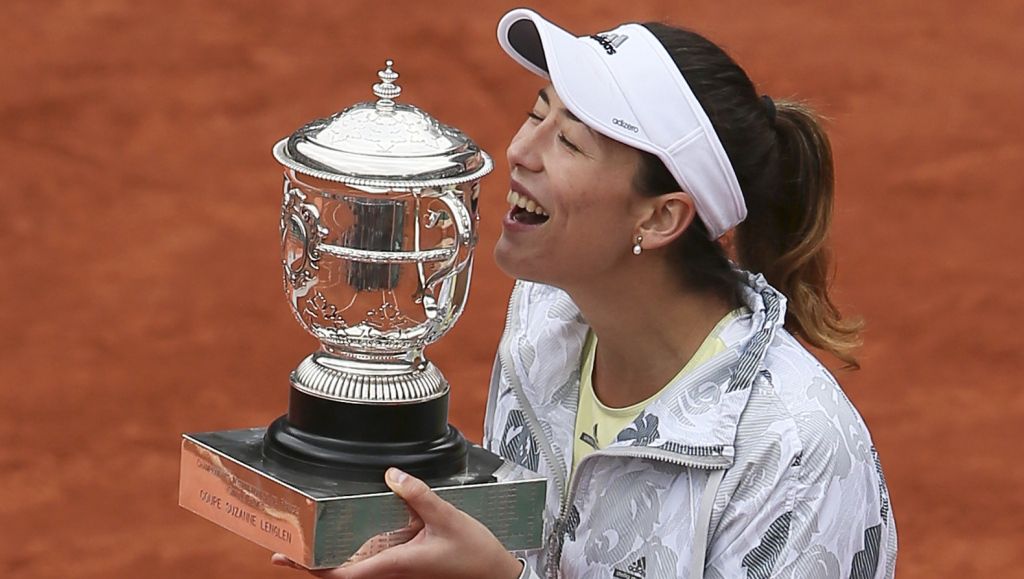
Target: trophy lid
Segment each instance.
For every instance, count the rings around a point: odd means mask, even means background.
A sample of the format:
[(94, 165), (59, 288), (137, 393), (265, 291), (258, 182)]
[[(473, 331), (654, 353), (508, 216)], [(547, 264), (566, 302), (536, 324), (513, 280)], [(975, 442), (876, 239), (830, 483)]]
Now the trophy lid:
[(443, 124), (413, 105), (394, 103), (402, 90), (395, 82), (399, 75), (392, 70), (393, 61), (387, 60), (385, 69), (377, 73), (381, 81), (372, 86), (377, 102), (361, 102), (325, 118), (314, 120), (274, 145), (273, 154), (280, 163), (302, 174), (359, 187), (393, 189), (440, 187), (478, 180), (493, 169), (491, 158), (460, 130)]

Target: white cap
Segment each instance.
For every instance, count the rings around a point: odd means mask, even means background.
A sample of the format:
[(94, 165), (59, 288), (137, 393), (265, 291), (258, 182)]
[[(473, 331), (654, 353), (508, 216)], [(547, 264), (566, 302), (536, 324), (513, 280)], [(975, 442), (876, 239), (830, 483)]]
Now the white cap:
[(716, 239), (745, 219), (747, 211), (734, 170), (709, 119), (665, 48), (647, 28), (635, 23), (625, 24), (611, 31), (591, 36), (576, 37), (529, 9), (514, 9), (503, 16), (498, 25), (498, 40), (503, 49), (516, 61), (531, 72), (550, 80), (565, 106), (589, 127), (612, 139), (655, 155), (663, 162), (683, 189), (693, 197), (697, 213), (709, 231), (711, 239)]

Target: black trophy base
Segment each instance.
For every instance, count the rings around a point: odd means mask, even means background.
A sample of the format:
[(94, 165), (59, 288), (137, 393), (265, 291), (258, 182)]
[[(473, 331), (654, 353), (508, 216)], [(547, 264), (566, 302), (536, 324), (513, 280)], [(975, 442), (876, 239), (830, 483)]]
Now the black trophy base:
[(270, 459), (303, 467), (306, 471), (324, 476), (336, 476), (345, 480), (364, 481), (383, 481), (384, 472), (390, 467), (396, 467), (419, 478), (429, 481), (448, 477), (465, 470), (467, 443), (458, 430), (450, 426), (444, 436), (429, 441), (392, 443), (340, 440), (308, 433), (289, 423), (286, 416), (281, 416), (269, 426), (264, 442), (264, 454)]
[(266, 431), (262, 453), (268, 458), (314, 474), (355, 481), (376, 482), (383, 480), (384, 472), (390, 467), (396, 467), (428, 482), (452, 476), (466, 470), (467, 443), (459, 431), (447, 423), (447, 394), (431, 400), (416, 403), (377, 405), (349, 403), (319, 398), (291, 388), (288, 414), (275, 420)]

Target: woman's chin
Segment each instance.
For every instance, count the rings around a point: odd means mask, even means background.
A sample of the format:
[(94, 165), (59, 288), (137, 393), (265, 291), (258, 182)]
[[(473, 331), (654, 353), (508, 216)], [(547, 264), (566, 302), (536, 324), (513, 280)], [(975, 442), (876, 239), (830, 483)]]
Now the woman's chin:
[(517, 272), (519, 268), (515, 266), (517, 261), (514, 257), (513, 250), (509, 247), (509, 243), (502, 235), (497, 242), (494, 248), (493, 253), (494, 260), (499, 269), (511, 277), (518, 277)]
[(496, 265), (508, 276), (517, 279), (536, 281), (542, 272), (538, 272), (538, 259), (526, 257), (521, 250), (517, 250), (509, 240), (502, 236), (496, 244), (493, 253)]

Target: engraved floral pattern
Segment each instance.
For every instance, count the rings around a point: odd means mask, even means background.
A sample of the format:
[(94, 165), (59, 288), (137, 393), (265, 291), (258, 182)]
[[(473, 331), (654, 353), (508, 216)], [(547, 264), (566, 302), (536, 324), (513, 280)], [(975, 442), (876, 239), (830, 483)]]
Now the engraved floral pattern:
[(320, 291), (316, 291), (311, 299), (306, 300), (304, 308), (302, 312), (303, 319), (312, 327), (330, 327), (336, 329), (343, 329), (348, 327), (341, 311), (324, 296)]

